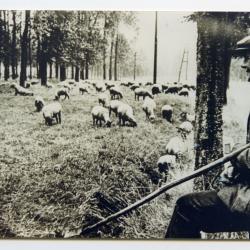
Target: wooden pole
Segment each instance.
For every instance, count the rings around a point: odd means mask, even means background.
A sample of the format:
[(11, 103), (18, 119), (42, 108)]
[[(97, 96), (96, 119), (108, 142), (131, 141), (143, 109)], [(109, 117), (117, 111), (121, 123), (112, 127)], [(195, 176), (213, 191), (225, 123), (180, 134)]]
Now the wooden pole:
[(180, 67), (178, 77), (178, 81), (177, 81), (179, 84), (181, 75), (183, 63), (184, 60), (185, 50), (184, 50), (182, 58)]
[(250, 147), (250, 143), (245, 145), (231, 153), (212, 162), (196, 170), (191, 174), (184, 177), (178, 180), (176, 180), (168, 184), (166, 184), (148, 195), (140, 200), (129, 206), (119, 211), (118, 212), (107, 217), (101, 221), (82, 229), (80, 228), (71, 231), (64, 234), (64, 238), (69, 238), (78, 235), (83, 235), (92, 231), (106, 224), (111, 221), (120, 217), (130, 212), (147, 203), (160, 195), (168, 190), (169, 190), (183, 183), (201, 175), (211, 170), (216, 168), (229, 161), (233, 158), (235, 157), (244, 150)]
[(154, 64), (153, 79), (153, 83), (156, 84), (157, 82), (157, 45), (158, 41), (157, 36), (158, 36), (157, 31), (158, 27), (156, 26), (158, 26), (157, 21), (158, 23), (158, 14), (156, 10), (155, 17), (155, 34), (154, 49)]

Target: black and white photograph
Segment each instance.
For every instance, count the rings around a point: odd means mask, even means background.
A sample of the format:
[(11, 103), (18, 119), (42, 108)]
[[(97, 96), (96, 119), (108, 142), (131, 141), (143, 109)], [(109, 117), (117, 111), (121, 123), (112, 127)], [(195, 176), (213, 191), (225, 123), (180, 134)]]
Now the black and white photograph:
[(250, 229), (250, 36), (250, 12), (210, 11), (167, 11), (69, 10), (2, 10), (0, 12), (0, 239), (95, 240), (214, 240), (248, 240)]

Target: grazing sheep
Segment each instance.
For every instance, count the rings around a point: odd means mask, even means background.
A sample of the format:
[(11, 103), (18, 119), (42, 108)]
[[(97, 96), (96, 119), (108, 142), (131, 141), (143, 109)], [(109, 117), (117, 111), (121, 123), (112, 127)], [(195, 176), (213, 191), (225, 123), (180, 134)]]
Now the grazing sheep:
[(158, 169), (162, 176), (163, 182), (166, 182), (169, 170), (174, 168), (176, 164), (176, 157), (175, 155), (171, 155), (167, 154), (160, 157), (157, 162)]
[(137, 123), (135, 119), (133, 114), (133, 110), (131, 106), (127, 104), (123, 104), (118, 107), (117, 111), (119, 119), (119, 123), (120, 127), (121, 125), (125, 126), (125, 123), (128, 122), (133, 127), (137, 126)]
[(103, 105), (103, 107), (107, 106), (109, 101), (109, 98), (107, 94), (105, 93), (103, 93), (99, 95), (98, 98), (98, 103)]
[(123, 98), (123, 95), (121, 91), (118, 87), (111, 87), (109, 91), (110, 91), (111, 99), (111, 100), (115, 99), (119, 99)]
[(148, 90), (143, 88), (138, 88), (134, 90), (135, 94), (135, 100), (138, 100), (139, 102), (139, 99), (142, 95), (143, 99), (144, 100), (146, 96), (147, 96), (153, 99), (154, 98)]
[(39, 84), (39, 80), (32, 80), (31, 83), (31, 85), (35, 85)]
[(126, 82), (123, 82), (119, 85), (122, 86), (129, 87), (133, 85), (135, 83), (130, 82), (124, 83)]
[(61, 96), (64, 96), (64, 101), (67, 97), (69, 100), (69, 96), (68, 91), (66, 88), (62, 88), (60, 89), (56, 92), (55, 99), (55, 100), (59, 100)]
[(182, 121), (187, 121), (191, 122), (194, 127), (195, 119), (195, 115), (191, 115), (186, 112), (182, 112), (180, 115)]
[(106, 89), (111, 89), (109, 88), (115, 87), (115, 84), (113, 83), (107, 82), (106, 84), (105, 82)]
[(163, 83), (162, 86), (162, 92), (163, 92), (169, 88), (169, 84), (167, 83)]
[(178, 160), (182, 154), (183, 155), (187, 150), (187, 146), (183, 138), (179, 137), (175, 136), (177, 137), (172, 137), (169, 141), (166, 147), (166, 153), (171, 155), (175, 155)]
[(118, 100), (111, 100), (108, 106), (109, 108), (109, 116), (111, 116), (111, 115), (112, 110), (115, 114), (117, 118), (118, 115), (118, 110), (119, 106), (124, 104), (124, 103)]
[(15, 95), (28, 96), (33, 96), (34, 94), (34, 93), (16, 84), (11, 84), (11, 86), (9, 87), (14, 88), (15, 92)]
[(196, 90), (196, 87), (194, 85), (190, 85), (189, 88), (190, 89), (194, 91)]
[(155, 118), (154, 110), (156, 109), (156, 104), (154, 100), (150, 98), (146, 97), (146, 98), (142, 106), (142, 108), (146, 115), (146, 118), (150, 120), (154, 120)]
[(189, 96), (189, 90), (186, 88), (182, 88), (178, 93), (179, 96)]
[(62, 107), (60, 103), (58, 102), (53, 102), (43, 107), (42, 112), (43, 112), (43, 116), (45, 120), (45, 124), (49, 126), (51, 126), (54, 119), (55, 119), (57, 124), (59, 123), (60, 125), (61, 121), (61, 117)]
[(159, 84), (154, 84), (152, 87), (151, 92), (152, 90), (152, 95), (157, 95), (161, 93), (162, 91), (162, 86)]
[(102, 122), (105, 122), (105, 124), (107, 127), (111, 127), (111, 123), (108, 110), (105, 108), (101, 106), (95, 106), (92, 110), (91, 112), (93, 120), (93, 126), (98, 126), (98, 122), (100, 127), (101, 125), (102, 127)]
[(168, 87), (168, 88), (165, 92), (165, 94), (177, 94), (180, 89), (180, 87), (175, 86), (172, 86)]
[(141, 86), (137, 83), (135, 83), (129, 88), (133, 91)]
[(24, 87), (27, 89), (28, 87), (29, 89), (31, 85), (30, 82), (26, 82)]
[(38, 96), (35, 98), (35, 105), (37, 112), (40, 112), (43, 108), (45, 105), (45, 103), (42, 97)]
[(104, 83), (96, 83), (98, 84), (94, 85), (96, 89), (97, 92), (104, 92), (106, 89), (106, 87)]
[(178, 129), (180, 133), (181, 133), (184, 138), (186, 138), (186, 136), (192, 132), (193, 128), (193, 126), (191, 122), (187, 121), (183, 122), (183, 123), (179, 125)]
[(83, 95), (83, 93), (89, 93), (88, 86), (87, 84), (80, 84), (79, 88), (79, 92)]
[(168, 105), (164, 105), (161, 110), (162, 116), (164, 120), (165, 118), (168, 122), (172, 122), (173, 108), (172, 106)]

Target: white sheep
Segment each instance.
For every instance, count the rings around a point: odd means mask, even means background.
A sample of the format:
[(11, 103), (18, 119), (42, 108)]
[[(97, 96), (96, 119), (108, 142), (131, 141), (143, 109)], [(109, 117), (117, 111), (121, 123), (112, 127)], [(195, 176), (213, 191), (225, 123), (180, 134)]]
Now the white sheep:
[(162, 176), (163, 181), (166, 182), (167, 178), (167, 177), (169, 170), (174, 168), (176, 164), (176, 157), (175, 155), (171, 155), (167, 154), (160, 157), (157, 162), (158, 169)]
[(119, 123), (120, 127), (121, 125), (125, 126), (125, 123), (128, 122), (129, 122), (130, 125), (134, 127), (137, 126), (137, 123), (135, 118), (134, 117), (133, 110), (131, 106), (127, 104), (123, 104), (119, 106), (117, 111), (119, 119)]
[(124, 103), (118, 100), (111, 100), (108, 106), (109, 110), (109, 114), (111, 117), (111, 115), (112, 110), (115, 114), (117, 118), (118, 115), (118, 110), (119, 106), (124, 104)]
[(123, 95), (121, 90), (117, 87), (111, 87), (109, 91), (110, 91), (111, 99), (119, 99), (123, 98)]
[(109, 101), (109, 96), (105, 93), (101, 93), (98, 97), (98, 103), (103, 105), (103, 107), (106, 107), (108, 105)]
[(55, 119), (57, 124), (59, 123), (59, 124), (61, 123), (61, 119), (62, 107), (60, 103), (58, 102), (55, 102), (45, 105), (42, 110), (44, 119), (45, 119), (45, 124), (51, 126), (54, 119)]
[(134, 92), (135, 94), (135, 100), (138, 100), (139, 102), (139, 99), (142, 95), (143, 99), (144, 100), (146, 96), (150, 97), (151, 99), (155, 98), (153, 96), (147, 89), (139, 87), (140, 88), (136, 88)]
[(26, 89), (21, 86), (18, 85), (14, 83), (9, 87), (14, 88), (15, 92), (15, 95), (28, 96), (33, 96), (34, 94), (34, 93)]
[(80, 83), (79, 86), (79, 91), (83, 96), (83, 93), (89, 93), (89, 86), (86, 84), (84, 84)]
[(184, 139), (180, 137), (176, 136), (177, 137), (172, 137), (169, 141), (166, 147), (166, 153), (171, 155), (175, 155), (178, 158), (186, 152), (187, 152), (188, 149)]
[(164, 105), (161, 110), (162, 116), (163, 118), (170, 122), (172, 122), (173, 111), (173, 107), (169, 105)]
[(93, 85), (95, 86), (97, 92), (104, 92), (106, 89), (106, 87), (104, 83), (98, 83)]
[(40, 112), (43, 108), (45, 105), (45, 103), (42, 97), (41, 96), (37, 96), (35, 99), (35, 105), (37, 112)]
[(187, 121), (186, 121), (182, 123), (181, 123), (178, 128), (179, 132), (181, 133), (184, 138), (189, 134), (192, 132), (193, 128), (193, 126), (191, 122)]
[(154, 120), (155, 118), (154, 110), (156, 109), (156, 104), (154, 100), (150, 98), (146, 97), (142, 106), (142, 108), (146, 115), (146, 118), (150, 120)]
[(111, 123), (109, 115), (108, 109), (105, 108), (101, 106), (95, 106), (92, 110), (91, 112), (93, 120), (93, 126), (98, 126), (98, 122), (100, 127), (101, 125), (102, 127), (102, 121), (104, 121), (106, 126), (109, 127), (111, 126)]
[(178, 93), (179, 96), (189, 96), (189, 90), (186, 88), (182, 88)]
[(106, 89), (111, 89), (109, 88), (115, 87), (115, 84), (111, 82), (107, 82), (105, 83)]
[(154, 84), (151, 89), (153, 95), (157, 95), (161, 93), (162, 91), (162, 85), (158, 84)]
[(64, 96), (64, 101), (67, 97), (69, 100), (69, 94), (67, 89), (65, 88), (61, 88), (58, 90), (57, 91), (55, 95), (55, 100), (59, 100), (61, 96)]
[(181, 120), (183, 121), (187, 121), (192, 123), (193, 126), (195, 122), (195, 115), (192, 115), (186, 112), (182, 112), (180, 116), (181, 116)]

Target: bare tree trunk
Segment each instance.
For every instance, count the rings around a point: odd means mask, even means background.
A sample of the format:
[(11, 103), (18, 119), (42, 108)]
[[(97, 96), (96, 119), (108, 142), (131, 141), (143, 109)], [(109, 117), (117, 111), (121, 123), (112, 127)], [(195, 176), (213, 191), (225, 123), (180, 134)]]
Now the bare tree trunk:
[(4, 17), (4, 47), (3, 45), (4, 51), (3, 63), (4, 65), (4, 79), (6, 82), (9, 78), (10, 73), (9, 72), (9, 67), (10, 63), (9, 56), (9, 49), (10, 51), (9, 44), (9, 31), (8, 24), (9, 26), (8, 19), (6, 16), (6, 11), (3, 11)]
[(111, 42), (110, 55), (109, 70), (109, 80), (112, 80), (112, 66), (113, 52), (113, 46), (114, 42), (113, 44), (113, 38)]
[(57, 62), (55, 64), (55, 75), (56, 79), (58, 79), (59, 73), (59, 66)]
[[(195, 143), (197, 146), (195, 154), (195, 170), (217, 159), (223, 155), (223, 143), (222, 141), (223, 135), (222, 124), (223, 126), (222, 114), (223, 104), (225, 103), (226, 83), (228, 80), (227, 74), (229, 73), (229, 68), (230, 64), (225, 64), (225, 58), (229, 52), (229, 50), (225, 50), (225, 32), (223, 24), (226, 20), (222, 17), (218, 16), (218, 18), (204, 19), (199, 19), (198, 24), (197, 61), (197, 76), (196, 109), (195, 132)], [(195, 190), (210, 189), (212, 179), (216, 173), (211, 171), (201, 178), (195, 179)]]
[(80, 71), (79, 66), (76, 66), (75, 71), (75, 81), (78, 82), (79, 82), (79, 78), (80, 76), (79, 75)]
[(62, 81), (66, 80), (66, 68), (64, 64), (63, 64), (61, 65), (60, 66), (60, 81)]
[(40, 42), (40, 38), (41, 37), (37, 36), (37, 53), (36, 51), (37, 59), (37, 63), (36, 61), (37, 67), (37, 78), (39, 79), (41, 78), (40, 73), (40, 65), (39, 67), (40, 63), (40, 50), (41, 50), (40, 46), (41, 46)]
[(103, 41), (104, 39), (103, 54), (103, 80), (106, 80), (106, 27), (107, 23), (106, 19), (106, 15), (105, 14), (104, 29), (104, 37)]
[(29, 73), (29, 77), (31, 80), (33, 76), (32, 73), (32, 47), (31, 32), (31, 27), (29, 30), (28, 44), (28, 48), (29, 54), (28, 52), (29, 58), (29, 65), (30, 67), (29, 70), (30, 68)]
[(47, 70), (48, 56), (46, 50), (47, 52), (47, 42), (46, 37), (42, 37), (41, 44), (41, 49), (39, 57), (39, 69), (40, 73), (41, 83), (42, 86), (46, 86), (47, 84)]
[(30, 21), (30, 11), (25, 11), (25, 25), (21, 41), (21, 63), (20, 80), (20, 84), (21, 86), (25, 86), (25, 82), (27, 78), (27, 72), (26, 74), (27, 67), (27, 63), (28, 57), (27, 59), (28, 53), (28, 33)]
[(119, 40), (118, 33), (116, 37), (115, 48), (115, 54), (114, 69), (114, 80), (117, 81), (118, 79), (117, 65), (118, 63), (118, 44)]
[(52, 79), (53, 71), (53, 64), (51, 61), (49, 64), (49, 78)]
[(16, 36), (17, 29), (16, 24), (16, 11), (12, 11), (12, 23), (13, 21), (12, 35), (11, 52), (11, 63), (12, 75), (12, 79), (16, 79), (17, 77), (16, 67), (17, 61), (17, 53)]
[(87, 54), (85, 64), (85, 79), (89, 79), (89, 56), (87, 52)]

